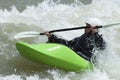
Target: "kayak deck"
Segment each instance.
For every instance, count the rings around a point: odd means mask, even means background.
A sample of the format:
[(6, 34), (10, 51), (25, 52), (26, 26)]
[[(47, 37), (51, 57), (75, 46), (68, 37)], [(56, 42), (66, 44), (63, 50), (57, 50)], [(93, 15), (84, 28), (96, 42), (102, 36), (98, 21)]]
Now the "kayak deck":
[(17, 41), (16, 46), (21, 55), (31, 60), (38, 62), (43, 63), (47, 65), (55, 67), (66, 70), (73, 71), (84, 70), (88, 69), (92, 69), (92, 64), (86, 60), (81, 57), (72, 50), (69, 48), (65, 46), (58, 44), (49, 43), (39, 44), (29, 44), (22, 42), (18, 42)]

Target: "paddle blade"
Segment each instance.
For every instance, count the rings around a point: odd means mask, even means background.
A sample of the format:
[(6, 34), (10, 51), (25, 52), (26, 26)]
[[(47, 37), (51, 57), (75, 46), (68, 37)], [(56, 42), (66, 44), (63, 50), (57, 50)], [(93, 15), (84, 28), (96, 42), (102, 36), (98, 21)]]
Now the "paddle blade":
[(41, 33), (32, 31), (28, 31), (26, 32), (22, 32), (15, 35), (14, 34), (14, 39), (24, 38), (31, 37), (35, 37), (41, 35), (39, 34)]

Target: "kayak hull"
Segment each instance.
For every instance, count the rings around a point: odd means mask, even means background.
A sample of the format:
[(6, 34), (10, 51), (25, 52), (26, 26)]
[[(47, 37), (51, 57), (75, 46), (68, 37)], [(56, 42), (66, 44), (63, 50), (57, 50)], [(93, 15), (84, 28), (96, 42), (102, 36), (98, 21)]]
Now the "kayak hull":
[(88, 61), (84, 59), (74, 52), (74, 51), (67, 47), (63, 45), (50, 43), (38, 44), (29, 44), (22, 42), (17, 42), (16, 45), (16, 47), (22, 56), (24, 56), (24, 57), (36, 62), (42, 63), (47, 65), (55, 67), (69, 71), (79, 71), (81, 70), (92, 69), (92, 64)]

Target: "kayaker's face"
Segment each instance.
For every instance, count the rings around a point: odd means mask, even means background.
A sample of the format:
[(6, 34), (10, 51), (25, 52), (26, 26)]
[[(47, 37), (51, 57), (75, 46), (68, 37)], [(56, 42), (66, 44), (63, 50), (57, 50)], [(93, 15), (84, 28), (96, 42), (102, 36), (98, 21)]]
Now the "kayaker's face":
[(87, 27), (89, 28), (85, 28), (85, 33), (88, 34), (92, 35), (93, 34), (96, 32), (98, 32), (98, 29), (95, 29), (96, 26), (93, 26), (87, 23), (86, 22), (86, 27)]

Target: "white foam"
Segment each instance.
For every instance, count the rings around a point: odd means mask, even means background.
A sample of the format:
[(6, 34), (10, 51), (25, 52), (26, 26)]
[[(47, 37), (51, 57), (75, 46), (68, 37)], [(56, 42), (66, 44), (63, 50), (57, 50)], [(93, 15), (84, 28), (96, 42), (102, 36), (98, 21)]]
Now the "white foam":
[[(93, 1), (91, 4), (87, 5), (78, 5), (78, 4), (75, 6), (72, 5), (58, 4), (46, 2), (39, 3), (38, 6), (27, 6), (27, 8), (22, 12), (20, 12), (13, 6), (11, 11), (5, 10), (0, 10), (0, 23), (4, 24), (5, 23), (13, 23), (14, 25), (17, 24), (20, 26), (19, 29), (24, 30), (24, 28), (19, 25), (20, 23), (28, 25), (27, 28), (29, 25), (33, 25), (40, 26), (35, 30), (37, 31), (38, 30), (39, 32), (39, 27), (46, 31), (62, 28), (72, 27), (76, 26), (82, 26), (85, 24), (84, 23), (88, 17), (96, 17), (101, 19), (104, 23), (105, 24), (110, 24), (116, 22), (120, 22), (120, 0), (93, 0)], [(75, 80), (120, 80), (120, 78), (118, 74), (120, 74), (120, 70), (119, 72), (120, 66), (120, 59), (119, 54), (120, 56), (120, 51), (115, 49), (119, 49), (120, 48), (119, 39), (120, 37), (118, 37), (120, 33), (118, 29), (119, 26), (114, 26), (112, 27), (104, 28), (100, 30), (107, 43), (108, 46), (107, 46), (106, 50), (100, 53), (98, 63), (100, 63), (98, 68), (97, 71), (90, 72), (84, 73), (81, 76), (81, 73), (69, 73), (69, 74), (62, 72), (62, 73), (58, 71), (54, 73), (51, 71), (47, 73), (52, 74), (53, 79), (56, 80), (61, 80), (59, 79), (66, 80), (70, 80), (75, 78)], [(77, 30), (79, 31), (75, 31), (69, 32), (71, 31), (60, 33), (54, 33), (66, 39), (71, 39), (75, 37), (76, 36), (80, 36), (83, 32), (83, 30)], [(22, 80), (20, 75), (10, 74), (12, 75), (2, 76), (0, 78), (2, 80), (12, 80), (10, 79)], [(20, 31), (16, 29), (16, 32), (10, 33), (8, 32), (10, 31), (5, 28), (4, 30), (0, 25), (0, 30), (3, 30), (8, 34), (18, 33)], [(11, 41), (8, 39), (12, 36), (7, 36), (5, 35), (7, 34), (2, 34), (2, 36), (6, 36), (5, 40), (7, 39), (7, 41), (3, 42), (0, 42), (3, 45), (5, 45), (7, 44), (5, 43)], [(39, 76), (38, 75), (36, 76), (29, 76), (31, 77), (25, 76), (28, 80), (32, 79), (37, 80), (39, 80)], [(6, 49), (6, 46), (3, 46), (2, 50), (3, 49), (5, 49), (0, 52), (1, 55), (4, 54), (8, 55), (4, 52)], [(49, 80), (50, 77), (48, 75), (44, 80)], [(9, 47), (14, 46), (14, 44), (10, 45), (8, 45)], [(9, 53), (12, 50), (7, 49)], [(64, 76), (68, 75), (67, 76), (67, 77)]]

